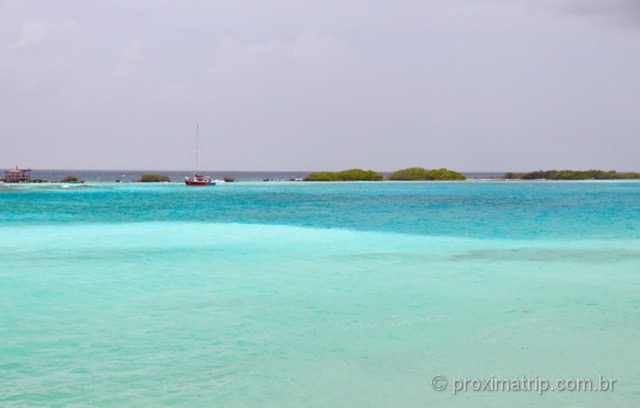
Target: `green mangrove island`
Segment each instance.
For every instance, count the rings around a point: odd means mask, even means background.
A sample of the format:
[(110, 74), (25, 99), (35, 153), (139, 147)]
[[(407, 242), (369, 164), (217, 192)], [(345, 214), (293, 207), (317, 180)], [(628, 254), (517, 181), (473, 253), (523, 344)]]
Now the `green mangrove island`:
[(305, 181), (378, 181), (383, 180), (383, 176), (375, 171), (358, 169), (350, 169), (336, 172), (324, 171), (308, 173), (303, 179)]
[(170, 177), (162, 175), (150, 173), (146, 173), (141, 175), (139, 182), (168, 182), (170, 181)]
[(575, 170), (548, 170), (546, 171), (541, 170), (527, 173), (517, 173), (511, 172), (505, 173), (504, 178), (507, 179), (532, 180), (540, 180), (544, 179), (549, 180), (608, 180), (631, 179), (640, 179), (640, 173), (632, 172), (623, 172), (596, 170), (577, 171)]
[(414, 181), (427, 180), (466, 180), (466, 177), (460, 173), (450, 170), (444, 169), (435, 169), (431, 170), (418, 167), (414, 167), (396, 171), (390, 174), (385, 179), (381, 174), (371, 170), (352, 169), (335, 172), (325, 171), (315, 172), (311, 172), (302, 179), (305, 181), (380, 181), (384, 179), (393, 181), (400, 180)]
[(461, 173), (444, 168), (438, 169), (426, 169), (417, 167), (410, 168), (399, 170), (390, 174), (385, 178), (388, 180), (396, 180), (403, 181), (422, 180), (431, 181), (435, 180), (442, 181), (466, 180), (466, 177)]
[(76, 176), (67, 175), (69, 176), (65, 176), (61, 181), (61, 182), (66, 183), (83, 183), (83, 181), (79, 180), (80, 179)]

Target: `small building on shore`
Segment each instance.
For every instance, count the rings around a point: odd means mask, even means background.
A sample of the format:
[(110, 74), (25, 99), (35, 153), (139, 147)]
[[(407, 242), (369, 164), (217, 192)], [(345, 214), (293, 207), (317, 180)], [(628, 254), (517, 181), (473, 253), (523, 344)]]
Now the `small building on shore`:
[(5, 171), (5, 176), (4, 181), (7, 182), (19, 183), (22, 182), (31, 182), (31, 169), (19, 169), (16, 165), (16, 169), (10, 170)]

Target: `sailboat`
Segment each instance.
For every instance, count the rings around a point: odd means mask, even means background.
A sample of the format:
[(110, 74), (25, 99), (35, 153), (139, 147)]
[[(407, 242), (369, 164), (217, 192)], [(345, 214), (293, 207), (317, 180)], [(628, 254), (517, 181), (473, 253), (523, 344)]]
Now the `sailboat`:
[(189, 186), (200, 186), (215, 185), (215, 182), (212, 183), (211, 176), (203, 175), (198, 172), (198, 160), (199, 138), (199, 125), (197, 125), (196, 132), (195, 154), (193, 178), (185, 177), (185, 184)]

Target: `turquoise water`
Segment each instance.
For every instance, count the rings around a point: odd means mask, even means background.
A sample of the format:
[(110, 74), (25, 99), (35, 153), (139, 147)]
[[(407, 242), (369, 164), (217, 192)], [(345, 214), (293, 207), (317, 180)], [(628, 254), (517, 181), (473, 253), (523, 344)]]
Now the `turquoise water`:
[[(190, 188), (178, 183), (149, 185), (105, 183), (21, 185), (0, 185), (0, 406), (200, 406), (249, 407), (602, 406), (635, 407), (640, 405), (640, 182), (530, 182), (384, 183), (228, 183), (206, 188)], [(616, 379), (614, 391), (519, 391), (470, 391), (453, 394), (454, 380), (494, 378), (594, 379)], [(439, 374), (449, 379), (446, 391), (434, 391), (431, 379)]]

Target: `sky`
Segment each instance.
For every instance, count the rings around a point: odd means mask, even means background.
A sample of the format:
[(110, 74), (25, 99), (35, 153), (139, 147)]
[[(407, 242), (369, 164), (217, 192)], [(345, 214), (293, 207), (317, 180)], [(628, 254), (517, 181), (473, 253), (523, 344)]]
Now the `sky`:
[(192, 166), (196, 128), (199, 124), (199, 167), (206, 170), (268, 171), (335, 170), (359, 168), (387, 171), (416, 166), (471, 171), (528, 171), (546, 169), (640, 170), (640, 0), (264, 0), (203, 1), (191, 0), (0, 0), (0, 168), (64, 169), (189, 170)]

